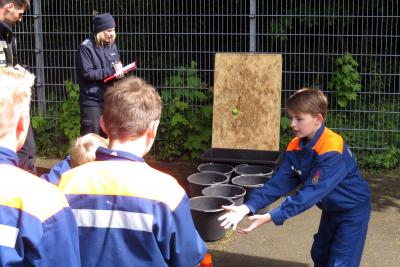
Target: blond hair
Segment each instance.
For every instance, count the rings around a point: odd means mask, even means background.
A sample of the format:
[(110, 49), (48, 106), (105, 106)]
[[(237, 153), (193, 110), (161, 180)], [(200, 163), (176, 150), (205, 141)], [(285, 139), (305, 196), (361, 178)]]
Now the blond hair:
[(108, 43), (104, 41), (103, 32), (100, 32), (95, 34), (95, 43), (97, 47), (105, 45), (111, 45), (115, 42), (117, 34), (115, 33), (112, 37), (111, 43)]
[(70, 148), (71, 166), (74, 167), (81, 165), (88, 162), (94, 161), (96, 157), (96, 151), (98, 147), (103, 147), (107, 148), (108, 144), (108, 140), (94, 133), (90, 133), (78, 138), (77, 138)]
[(303, 88), (298, 90), (288, 98), (285, 108), (289, 114), (300, 114), (298, 113), (310, 114), (314, 116), (321, 114), (325, 120), (328, 109), (328, 102), (327, 98), (319, 89), (313, 88)]
[(152, 122), (160, 119), (162, 107), (162, 102), (160, 97), (156, 90), (142, 79), (135, 77), (129, 77), (115, 83), (112, 87), (108, 88), (105, 94), (104, 99), (103, 117), (104, 123), (108, 136), (111, 140), (116, 139), (123, 140), (139, 138), (144, 135)]
[(0, 138), (3, 138), (7, 134), (15, 130), (18, 118), (22, 114), (29, 114), (29, 110), (31, 97), (31, 88), (34, 83), (35, 76), (30, 72), (25, 70), (21, 71), (11, 67), (4, 68), (0, 68)]

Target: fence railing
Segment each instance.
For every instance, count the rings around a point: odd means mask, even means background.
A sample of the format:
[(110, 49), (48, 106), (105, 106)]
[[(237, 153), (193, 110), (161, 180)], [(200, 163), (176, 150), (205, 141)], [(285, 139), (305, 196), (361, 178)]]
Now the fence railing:
[[(330, 116), (327, 122), (328, 126), (342, 133), (351, 147), (360, 151), (388, 149), (391, 145), (400, 148), (400, 5), (398, 1), (359, 0), (353, 1), (337, 0), (333, 1), (283, 0), (262, 1), (208, 0), (173, 0), (169, 1), (149, 0), (122, 0), (85, 1), (81, 0), (53, 1), (32, 0), (32, 7), (16, 29), (19, 60), (30, 67), (37, 77), (32, 106), (33, 117), (39, 113), (46, 117), (54, 117), (54, 111), (59, 110), (66, 95), (64, 81), (69, 80), (75, 81), (74, 64), (74, 53), (78, 46), (90, 32), (93, 12), (111, 12), (117, 21), (118, 45), (124, 64), (136, 61), (140, 67), (135, 74), (151, 82), (157, 89), (172, 92), (175, 88), (166, 85), (166, 80), (179, 69), (188, 67), (195, 61), (199, 77), (206, 84), (205, 89), (213, 86), (214, 55), (218, 52), (236, 52), (279, 53), (283, 55), (282, 108), (286, 98), (296, 89), (307, 86), (319, 87), (330, 96)], [(335, 86), (328, 86), (339, 67), (334, 62), (347, 52), (358, 64), (356, 70), (360, 76), (361, 87), (356, 99), (343, 106), (338, 105)]]

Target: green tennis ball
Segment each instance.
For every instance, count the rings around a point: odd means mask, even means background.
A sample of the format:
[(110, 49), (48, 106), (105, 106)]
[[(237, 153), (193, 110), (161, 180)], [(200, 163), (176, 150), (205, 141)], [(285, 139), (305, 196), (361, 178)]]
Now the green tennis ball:
[(231, 112), (233, 116), (237, 116), (239, 113), (239, 109), (237, 107), (233, 107), (235, 108), (232, 108)]

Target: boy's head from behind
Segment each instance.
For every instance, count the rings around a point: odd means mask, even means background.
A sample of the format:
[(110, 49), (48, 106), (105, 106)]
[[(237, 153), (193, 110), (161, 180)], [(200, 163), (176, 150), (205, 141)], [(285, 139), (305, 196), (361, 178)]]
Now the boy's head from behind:
[(96, 157), (96, 151), (99, 146), (107, 148), (108, 144), (108, 140), (94, 133), (90, 133), (78, 138), (73, 144), (70, 149), (71, 165), (72, 167), (76, 167), (88, 162), (94, 161)]
[(148, 129), (155, 126), (155, 133), (161, 115), (162, 103), (160, 96), (154, 88), (143, 80), (136, 77), (129, 77), (116, 83), (106, 91), (104, 99), (104, 105), (102, 121), (102, 125), (110, 140), (134, 140), (141, 137), (148, 132)]
[(311, 88), (303, 88), (298, 90), (293, 94), (289, 97), (286, 103), (286, 111), (290, 114), (309, 114), (313, 116), (318, 116), (316, 115), (321, 114), (323, 119), (325, 120), (328, 109), (328, 103), (327, 98), (319, 89)]
[(27, 71), (22, 71), (9, 67), (7, 68), (0, 68), (0, 139), (3, 139), (7, 136), (11, 137), (13, 143), (11, 148), (18, 150), (23, 144), (25, 140), (29, 124), (29, 110), (31, 95), (31, 88), (34, 82), (35, 76)]

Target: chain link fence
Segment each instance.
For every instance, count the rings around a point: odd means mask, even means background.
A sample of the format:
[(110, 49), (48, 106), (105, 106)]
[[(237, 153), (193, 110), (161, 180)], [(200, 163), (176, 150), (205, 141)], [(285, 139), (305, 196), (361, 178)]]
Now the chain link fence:
[[(400, 102), (400, 5), (398, 1), (358, 0), (353, 1), (337, 0), (332, 1), (302, 0), (246, 0), (172, 0), (168, 1), (154, 0), (133, 0), (85, 1), (81, 0), (53, 1), (32, 0), (32, 8), (16, 28), (19, 61), (29, 66), (37, 77), (32, 106), (33, 116), (41, 115), (53, 119), (66, 96), (64, 81), (69, 80), (75, 81), (74, 64), (74, 52), (91, 31), (91, 21), (94, 13), (110, 12), (117, 22), (117, 42), (124, 65), (136, 60), (139, 67), (135, 74), (148, 81), (161, 91), (173, 92), (176, 88), (166, 81), (179, 70), (195, 68), (205, 90), (213, 86), (214, 58), (216, 52), (236, 52), (279, 53), (283, 55), (282, 108), (286, 98), (297, 89), (308, 86), (320, 87), (330, 98), (330, 115), (326, 125), (343, 134), (353, 150), (365, 151), (388, 149), (392, 146), (400, 149)], [(339, 105), (335, 86), (329, 86), (339, 66), (334, 63), (347, 52), (358, 65), (356, 69), (360, 77), (361, 87), (355, 98), (343, 106)]]

